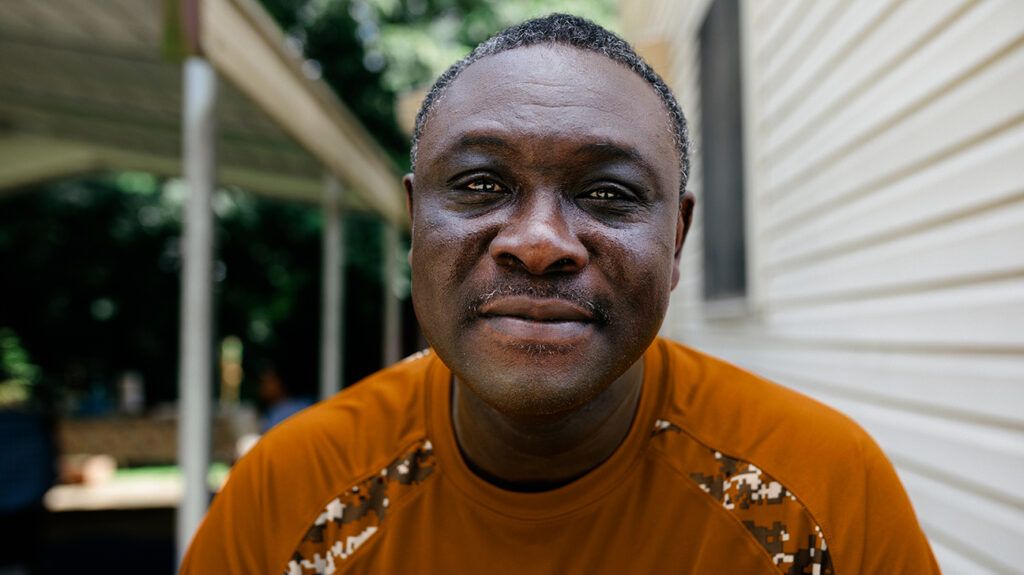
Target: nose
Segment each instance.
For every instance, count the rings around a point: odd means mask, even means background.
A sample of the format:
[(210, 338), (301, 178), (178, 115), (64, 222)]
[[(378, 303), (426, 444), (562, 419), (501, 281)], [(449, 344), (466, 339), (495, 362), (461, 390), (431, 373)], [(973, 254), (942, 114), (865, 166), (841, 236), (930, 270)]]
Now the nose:
[(587, 265), (589, 258), (588, 250), (579, 239), (566, 219), (559, 198), (548, 198), (531, 201), (517, 209), (508, 222), (504, 224), (489, 246), (489, 253), (500, 266), (511, 268), (521, 268), (532, 275), (541, 275), (551, 273), (569, 273), (579, 271)]

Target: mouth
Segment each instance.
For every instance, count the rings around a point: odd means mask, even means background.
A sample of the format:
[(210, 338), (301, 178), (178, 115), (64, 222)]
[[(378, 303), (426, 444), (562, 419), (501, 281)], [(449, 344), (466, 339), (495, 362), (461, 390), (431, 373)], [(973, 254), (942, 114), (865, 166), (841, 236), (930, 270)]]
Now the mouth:
[(516, 347), (531, 346), (556, 346), (560, 348), (571, 346), (590, 335), (594, 329), (595, 317), (591, 311), (571, 301), (555, 298), (542, 298), (526, 296), (510, 296), (496, 298), (487, 302), (478, 309), (478, 315), (492, 335)]
[(590, 311), (575, 303), (567, 300), (555, 298), (545, 298), (526, 296), (508, 296), (494, 299), (484, 304), (479, 308), (478, 313), (483, 317), (503, 317), (516, 318), (526, 321), (551, 323), (566, 322), (581, 322), (588, 323), (594, 321), (594, 315)]

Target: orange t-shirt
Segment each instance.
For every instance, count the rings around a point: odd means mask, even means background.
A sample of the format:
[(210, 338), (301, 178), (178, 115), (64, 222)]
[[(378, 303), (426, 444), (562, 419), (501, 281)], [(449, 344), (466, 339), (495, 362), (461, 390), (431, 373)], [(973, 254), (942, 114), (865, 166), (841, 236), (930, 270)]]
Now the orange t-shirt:
[(836, 573), (840, 575), (938, 573), (938, 568), (894, 470), (874, 442), (852, 421), (817, 402), (676, 343), (659, 338), (644, 355), (644, 381), (638, 411), (625, 441), (605, 463), (565, 487), (539, 493), (509, 492), (476, 477), (460, 456), (450, 421), (451, 371), (430, 352), (385, 370), (273, 428), (236, 466), (224, 490), (217, 495), (185, 558), (182, 574), (432, 573), (445, 574), (691, 573), (718, 574)]

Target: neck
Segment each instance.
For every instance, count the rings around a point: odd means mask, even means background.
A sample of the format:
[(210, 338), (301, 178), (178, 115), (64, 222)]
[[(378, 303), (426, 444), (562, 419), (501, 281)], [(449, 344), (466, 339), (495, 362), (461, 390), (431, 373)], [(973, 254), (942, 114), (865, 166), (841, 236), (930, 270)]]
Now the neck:
[(518, 491), (541, 491), (555, 488), (579, 478), (610, 457), (628, 434), (638, 406), (643, 379), (642, 357), (598, 396), (581, 407), (565, 413), (540, 416), (512, 416), (497, 411), (482, 401), (465, 385), (456, 379), (453, 389), (452, 405), (455, 436), (464, 457), (477, 475), (502, 488)]

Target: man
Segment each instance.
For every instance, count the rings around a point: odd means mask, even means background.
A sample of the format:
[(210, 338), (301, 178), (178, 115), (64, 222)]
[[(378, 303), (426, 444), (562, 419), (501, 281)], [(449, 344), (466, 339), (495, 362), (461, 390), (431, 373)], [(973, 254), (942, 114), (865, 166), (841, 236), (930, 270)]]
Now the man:
[(185, 573), (923, 573), (938, 571), (893, 469), (873, 442), (850, 421), (820, 404), (682, 346), (655, 338), (679, 275), (679, 260), (695, 200), (685, 190), (688, 169), (686, 125), (671, 92), (625, 42), (587, 20), (554, 14), (507, 29), (441, 76), (423, 104), (413, 142), (413, 173), (405, 178), (412, 226), (413, 301), (431, 351), (382, 372), (279, 426), (239, 463), (224, 491), (216, 497), (184, 563)]

